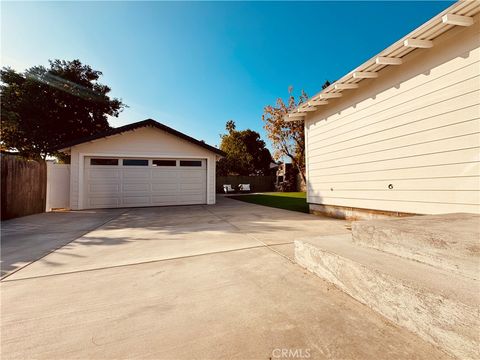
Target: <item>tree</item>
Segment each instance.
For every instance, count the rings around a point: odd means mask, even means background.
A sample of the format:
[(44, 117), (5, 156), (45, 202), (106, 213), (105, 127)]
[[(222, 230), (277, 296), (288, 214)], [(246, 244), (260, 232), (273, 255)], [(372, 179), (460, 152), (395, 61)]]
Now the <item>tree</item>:
[(262, 116), (264, 123), (264, 127), (266, 131), (274, 149), (274, 158), (277, 160), (286, 157), (290, 159), (294, 167), (296, 167), (304, 183), (306, 183), (305, 168), (305, 148), (304, 125), (303, 121), (286, 121), (286, 117), (289, 112), (293, 110), (302, 103), (308, 100), (307, 94), (302, 90), (298, 101), (296, 101), (290, 86), (288, 99), (285, 103), (282, 98), (278, 98), (274, 106), (268, 105), (264, 107), (264, 112)]
[(221, 140), (220, 149), (226, 153), (226, 157), (222, 158), (218, 163), (217, 170), (218, 174), (223, 176), (232, 174), (243, 175), (268, 175), (270, 172), (270, 166), (272, 159), (270, 152), (265, 146), (265, 142), (260, 137), (259, 133), (249, 129), (240, 131), (237, 131), (234, 121), (230, 120), (226, 122), (226, 129), (228, 133), (221, 135)]
[(226, 130), (227, 130), (229, 134), (233, 132), (236, 128), (235, 122), (232, 120), (228, 120), (226, 123)]
[(323, 85), (322, 84), (322, 89), (326, 89), (327, 87), (331, 85), (330, 81), (328, 80), (327, 79)]
[(5, 148), (17, 150), (21, 155), (30, 158), (44, 158), (48, 155), (55, 155), (57, 149), (66, 143), (78, 138), (94, 135), (109, 129), (108, 116), (118, 116), (125, 106), (119, 99), (109, 97), (110, 88), (98, 82), (102, 73), (82, 63), (78, 60), (68, 61), (55, 60), (50, 62), (49, 67), (39, 66), (32, 67), (21, 73), (9, 68), (3, 68), (0, 72), (1, 80), (0, 91), (2, 104), (1, 111), (2, 122), (0, 132), (2, 144)]

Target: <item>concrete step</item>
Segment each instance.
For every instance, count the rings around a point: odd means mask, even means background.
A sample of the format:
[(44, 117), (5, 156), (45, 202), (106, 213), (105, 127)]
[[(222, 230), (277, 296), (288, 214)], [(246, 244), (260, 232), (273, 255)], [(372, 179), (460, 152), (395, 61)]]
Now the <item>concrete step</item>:
[(479, 299), (480, 285), (479, 281), (458, 275), (449, 271), (437, 269), (432, 266), (373, 249), (359, 246), (353, 242), (350, 235), (335, 235), (295, 240), (295, 259), (298, 264), (338, 287), (343, 291), (393, 322), (408, 329), (448, 353), (461, 359), (480, 359), (479, 347), (480, 341)]
[(461, 213), (454, 214), (418, 216), (404, 218), (381, 220), (358, 221), (352, 223), (352, 237), (354, 242), (358, 244), (426, 263), (442, 269), (446, 269), (478, 280), (480, 271), (480, 215)]

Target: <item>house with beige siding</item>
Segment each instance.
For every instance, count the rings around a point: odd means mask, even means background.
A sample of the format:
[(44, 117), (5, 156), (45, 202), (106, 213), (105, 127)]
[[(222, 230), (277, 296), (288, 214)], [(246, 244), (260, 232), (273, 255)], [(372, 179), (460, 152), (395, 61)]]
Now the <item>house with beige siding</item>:
[(456, 3), (311, 98), (288, 115), (289, 121), (304, 121), (306, 141), (307, 198), (311, 211), (346, 218), (367, 218), (387, 215), (452, 213), (457, 212), (480, 213), (480, 1), (466, 1)]

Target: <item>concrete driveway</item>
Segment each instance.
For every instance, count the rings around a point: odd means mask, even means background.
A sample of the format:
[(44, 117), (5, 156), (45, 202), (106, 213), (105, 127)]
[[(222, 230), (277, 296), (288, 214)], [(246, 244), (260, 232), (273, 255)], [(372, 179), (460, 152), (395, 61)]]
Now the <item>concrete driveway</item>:
[(159, 208), (143, 208), (42, 214), (4, 222), (2, 226), (2, 310), (1, 359), (119, 359), (230, 359), (308, 358), (313, 359), (427, 359), (448, 357), (412, 334), (391, 324), (348, 296), (292, 263), (294, 238), (311, 235), (348, 233), (345, 222), (219, 198), (218, 205)]

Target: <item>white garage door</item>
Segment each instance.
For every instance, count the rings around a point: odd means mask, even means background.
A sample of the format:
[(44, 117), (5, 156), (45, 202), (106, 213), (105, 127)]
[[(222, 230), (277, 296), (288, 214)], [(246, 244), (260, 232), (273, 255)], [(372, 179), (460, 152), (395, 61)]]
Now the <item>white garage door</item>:
[(206, 168), (206, 159), (200, 159), (117, 158), (85, 157), (85, 208), (137, 207), (146, 206), (154, 206), (200, 204), (206, 204), (207, 199)]

